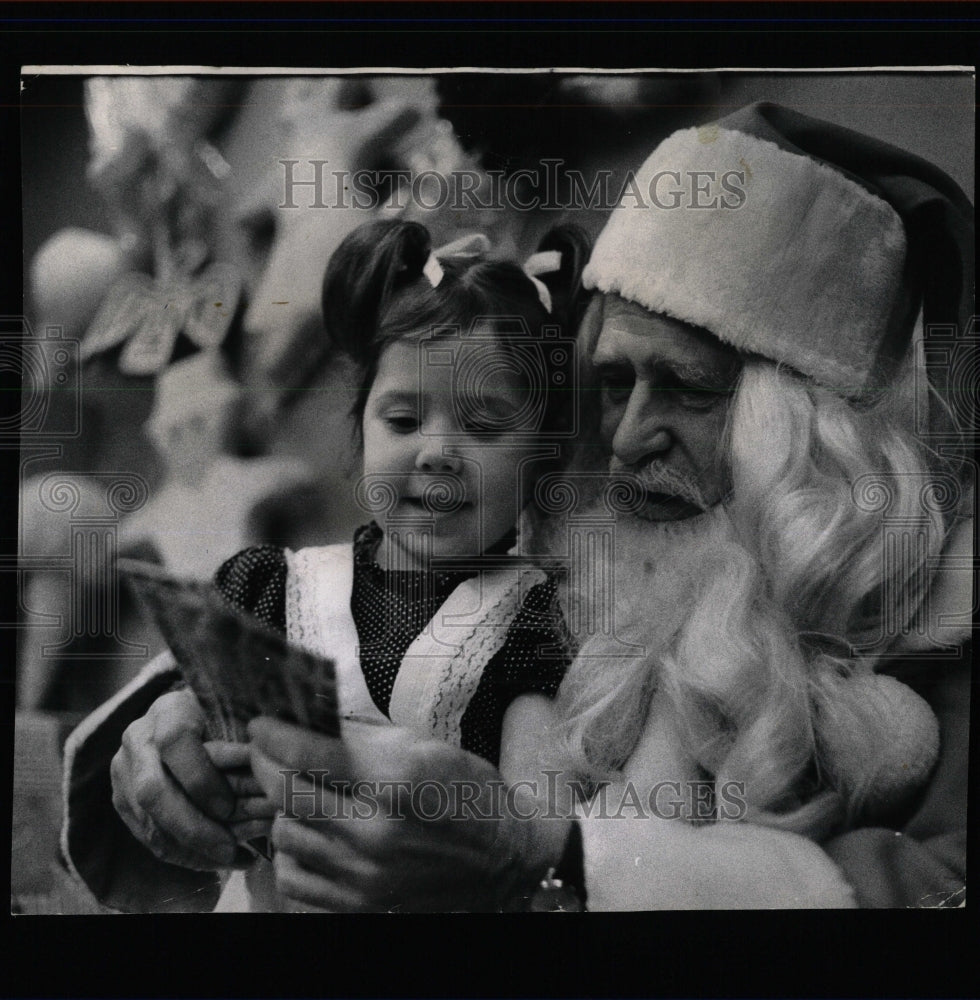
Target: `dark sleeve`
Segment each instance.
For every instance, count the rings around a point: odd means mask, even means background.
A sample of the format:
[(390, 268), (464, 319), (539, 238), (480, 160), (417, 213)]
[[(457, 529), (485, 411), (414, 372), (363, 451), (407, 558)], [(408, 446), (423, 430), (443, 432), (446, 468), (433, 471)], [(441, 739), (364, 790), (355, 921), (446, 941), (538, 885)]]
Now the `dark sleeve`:
[(504, 643), (488, 664), (460, 722), (462, 747), (481, 756), (495, 766), (499, 764), (501, 734), (505, 712), (512, 702), (522, 694), (539, 693), (551, 698), (556, 694), (570, 662), (566, 633), (557, 600), (557, 581), (553, 577), (531, 588), (508, 633)]
[(264, 545), (246, 549), (229, 559), (217, 570), (214, 580), (215, 585), (228, 601), (236, 607), (256, 617), (265, 624), (281, 632), (286, 633), (285, 591), (286, 587), (287, 565), (284, 550), (274, 546)]
[(965, 900), (966, 862), (966, 811), (971, 664), (968, 658), (950, 663), (928, 663), (917, 678), (898, 675), (929, 702), (940, 723), (940, 758), (928, 784), (906, 821), (891, 828), (873, 827), (860, 828), (831, 839), (823, 846), (853, 886), (860, 905), (868, 908), (958, 906)]
[(214, 872), (195, 871), (160, 861), (132, 835), (113, 806), (110, 763), (120, 746), (125, 728), (145, 714), (156, 699), (168, 692), (180, 675), (168, 651), (151, 661), (138, 677), (83, 721), (69, 737), (65, 747), (64, 814), (61, 839), (62, 853), (71, 870), (103, 905), (119, 911), (142, 913), (204, 911), (214, 908), (220, 892), (219, 876)]
[(567, 633), (557, 599), (557, 579), (553, 576), (531, 588), (516, 618), (504, 645), (487, 669), (492, 671), (493, 681), (506, 703), (524, 693), (540, 693), (552, 698), (556, 695), (571, 659)]
[[(65, 815), (61, 845), (69, 865), (102, 904), (124, 912), (157, 912), (213, 909), (221, 888), (215, 872), (198, 872), (160, 861), (130, 833), (113, 806), (110, 767), (111, 759), (119, 749), (125, 727), (148, 712), (153, 702), (180, 683), (180, 674), (168, 652), (149, 664), (138, 679), (93, 713), (74, 731), (66, 746)], [(284, 552), (269, 545), (245, 550), (224, 563), (217, 572), (214, 584), (233, 605), (259, 618), (268, 625), (285, 632), (285, 598), (286, 562)]]

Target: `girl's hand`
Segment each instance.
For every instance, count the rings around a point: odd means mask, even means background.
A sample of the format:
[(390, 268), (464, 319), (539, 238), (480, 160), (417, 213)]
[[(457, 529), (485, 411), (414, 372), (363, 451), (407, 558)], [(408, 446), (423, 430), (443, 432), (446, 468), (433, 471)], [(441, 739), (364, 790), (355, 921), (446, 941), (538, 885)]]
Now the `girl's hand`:
[[(438, 741), (420, 741), (399, 727), (346, 727), (343, 739), (327, 737), (264, 717), (249, 725), (252, 772), (279, 809), (273, 828), (275, 874), (279, 891), (297, 902), (336, 911), (432, 911), (493, 910), (516, 907), (533, 892), (544, 872), (561, 854), (571, 821), (535, 817), (528, 801), (509, 793), (497, 770), (478, 757)], [(348, 796), (337, 785), (351, 783)], [(318, 771), (316, 783), (304, 772)]]
[(240, 805), (236, 788), (244, 794), (243, 802), (249, 802), (254, 785), (241, 772), (248, 748), (230, 749), (234, 744), (205, 745), (205, 716), (193, 693), (186, 689), (162, 695), (142, 718), (131, 724), (124, 733), (122, 745), (110, 764), (114, 806), (134, 836), (159, 859), (193, 869), (210, 870), (228, 866), (243, 867), (250, 863), (248, 853), (240, 847), (229, 825), (255, 806)]
[(276, 804), (266, 798), (261, 787), (252, 775), (250, 763), (250, 753), (248, 744), (225, 741), (209, 741), (203, 745), (213, 765), (222, 772), (236, 797), (235, 808), (228, 822), (229, 828), (239, 845), (258, 837), (271, 837), (272, 822), (276, 812)]

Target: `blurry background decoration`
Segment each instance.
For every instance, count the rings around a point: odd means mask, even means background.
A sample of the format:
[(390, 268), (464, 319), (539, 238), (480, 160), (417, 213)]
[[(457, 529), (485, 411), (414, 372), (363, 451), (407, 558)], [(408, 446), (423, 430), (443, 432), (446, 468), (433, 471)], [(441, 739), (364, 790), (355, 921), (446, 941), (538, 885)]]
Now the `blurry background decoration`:
[[(591, 74), (478, 72), (253, 78), (234, 76), (38, 76), (24, 79), (22, 124), (24, 255), (28, 262), (27, 315), (39, 337), (52, 328), (82, 344), (66, 380), (81, 382), (82, 433), (23, 456), (21, 476), (21, 615), (17, 663), (19, 705), (15, 802), (15, 910), (83, 912), (96, 907), (72, 889), (57, 861), (51, 830), (57, 824), (57, 781), (51, 777), (67, 728), (131, 677), (145, 658), (91, 659), (95, 638), (73, 624), (74, 609), (106, 600), (110, 551), (92, 571), (65, 573), (64, 544), (78, 528), (67, 511), (44, 505), (42, 486), (54, 472), (77, 489), (80, 504), (97, 506), (104, 498), (95, 484), (118, 477), (144, 484), (145, 503), (120, 516), (114, 540), (122, 551), (158, 560), (189, 576), (208, 577), (224, 558), (247, 544), (267, 542), (294, 547), (346, 540), (367, 517), (352, 500), (357, 459), (347, 415), (359, 389), (350, 366), (327, 350), (320, 320), (321, 281), (330, 253), (356, 225), (385, 214), (423, 222), (437, 247), (473, 229), (487, 232), (496, 253), (525, 260), (547, 229), (571, 218), (596, 235), (609, 211), (600, 204), (497, 208), (491, 196), (494, 177), (512, 178), (521, 200), (547, 199), (544, 176), (561, 184), (577, 171), (587, 184), (604, 172), (613, 194), (660, 140), (676, 128), (703, 123), (754, 100), (774, 100), (903, 146), (937, 163), (973, 196), (973, 81), (966, 73), (763, 73)], [(114, 622), (121, 640), (157, 651), (161, 641), (122, 593)], [(373, 207), (336, 207), (335, 176), (369, 170)], [(312, 161), (326, 161), (325, 206), (315, 207), (311, 185), (294, 187), (294, 208), (287, 208), (284, 161), (294, 161), (294, 180), (312, 180)], [(467, 209), (456, 209), (459, 171), (469, 171)], [(50, 416), (75, 403), (68, 392), (50, 392)], [(403, 173), (429, 179), (412, 193)], [(450, 179), (443, 198), (436, 175)]]
[(154, 406), (144, 430), (165, 468), (164, 477), (149, 503), (128, 517), (122, 525), (119, 542), (120, 553), (153, 558), (183, 577), (208, 580), (221, 563), (261, 537), (252, 519), (257, 504), (309, 483), (311, 474), (303, 460), (280, 457), (238, 457), (225, 451), (230, 429), (243, 394), (243, 387), (229, 378), (217, 351), (201, 352), (169, 366), (156, 382)]
[(118, 361), (121, 373), (129, 375), (155, 375), (162, 371), (175, 355), (178, 337), (183, 334), (193, 348), (204, 351), (218, 349), (225, 338), (240, 298), (240, 282), (234, 270), (227, 265), (213, 264), (198, 276), (188, 276), (167, 282), (155, 281), (142, 274), (128, 273), (114, 284), (104, 298), (83, 342), (81, 356), (83, 361), (124, 344)]
[(121, 372), (131, 375), (154, 375), (171, 361), (177, 350), (177, 337), (183, 334), (190, 343), (184, 350), (219, 348), (227, 333), (240, 298), (240, 281), (232, 265), (214, 262), (210, 237), (221, 202), (221, 185), (232, 169), (205, 136), (224, 110), (221, 102), (231, 89), (225, 81), (162, 77), (102, 77), (85, 80), (85, 107), (91, 135), (87, 177), (103, 198), (122, 252), (149, 265), (150, 276), (128, 271), (111, 286), (92, 322), (81, 347), (83, 360), (124, 344), (118, 361)]
[(148, 499), (139, 478), (113, 473), (65, 471), (30, 476), (21, 484), (18, 553), (21, 569), (17, 671), (17, 701), (20, 708), (72, 712), (99, 703), (129, 679), (150, 652), (158, 649), (132, 619), (132, 606), (111, 577), (113, 555), (125, 517)]
[(227, 110), (225, 102), (237, 87), (222, 78), (201, 79), (186, 77), (94, 77), (85, 81), (85, 109), (90, 131), (90, 157), (86, 174), (91, 184), (103, 197), (112, 226), (121, 242), (140, 242), (151, 252), (153, 273), (166, 282), (176, 273), (193, 274), (210, 254), (208, 233), (220, 201), (220, 184), (232, 169), (206, 137)]

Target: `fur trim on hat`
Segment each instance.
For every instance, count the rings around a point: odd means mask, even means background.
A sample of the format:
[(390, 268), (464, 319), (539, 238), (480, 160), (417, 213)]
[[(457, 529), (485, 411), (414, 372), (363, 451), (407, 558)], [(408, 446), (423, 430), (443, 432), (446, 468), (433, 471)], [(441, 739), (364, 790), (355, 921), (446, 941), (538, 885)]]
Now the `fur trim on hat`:
[[(645, 198), (652, 191), (662, 199), (667, 180), (675, 190), (677, 172), (686, 191), (677, 208), (662, 208), (650, 200), (642, 205), (629, 193), (607, 222), (584, 275), (585, 287), (617, 294), (648, 309), (706, 329), (734, 347), (785, 363), (845, 395), (865, 387), (890, 326), (903, 310), (902, 281), (907, 244), (901, 219), (890, 205), (848, 177), (810, 157), (783, 150), (774, 143), (724, 128), (679, 130), (661, 144), (638, 172), (636, 185)], [(696, 207), (691, 178), (694, 172), (713, 172), (716, 192), (724, 176), (741, 175), (744, 200), (722, 194), (708, 207)]]

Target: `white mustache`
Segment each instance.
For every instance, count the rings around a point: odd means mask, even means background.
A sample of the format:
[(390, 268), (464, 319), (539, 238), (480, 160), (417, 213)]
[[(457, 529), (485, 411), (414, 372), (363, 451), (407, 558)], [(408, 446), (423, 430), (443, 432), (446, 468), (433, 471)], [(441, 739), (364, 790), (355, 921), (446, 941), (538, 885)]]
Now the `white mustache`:
[(654, 461), (639, 469), (627, 466), (614, 457), (610, 462), (610, 472), (615, 473), (626, 473), (635, 479), (645, 491), (661, 493), (680, 498), (702, 510), (707, 510), (710, 506), (696, 481), (692, 478)]

